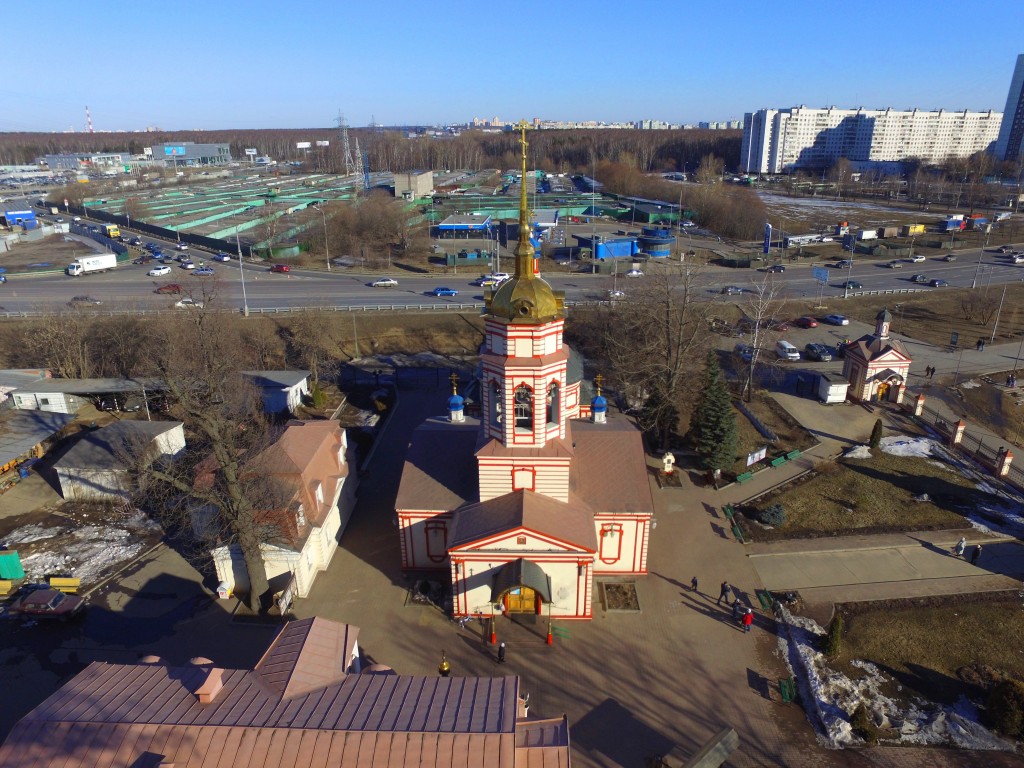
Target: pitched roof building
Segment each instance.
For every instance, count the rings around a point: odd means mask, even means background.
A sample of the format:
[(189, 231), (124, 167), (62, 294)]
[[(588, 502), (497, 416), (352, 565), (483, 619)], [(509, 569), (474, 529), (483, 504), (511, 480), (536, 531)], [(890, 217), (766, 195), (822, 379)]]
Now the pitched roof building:
[(890, 336), (892, 315), (884, 308), (876, 317), (875, 333), (863, 336), (845, 347), (843, 375), (850, 383), (849, 396), (856, 400), (887, 400), (900, 403), (905, 391), (907, 378), (912, 360), (901, 341)]
[[(349, 467), (349, 448), (346, 431), (336, 420), (291, 420), (277, 441), (257, 457), (247, 471), (259, 472), (275, 478), (290, 496), (281, 502), (281, 508), (264, 511), (276, 521), (277, 535), (262, 546), (264, 563), (271, 585), (281, 592), (294, 577), (294, 597), (305, 597), (318, 573), (329, 565), (353, 508), (357, 479)], [(228, 591), (244, 591), (248, 589), (248, 577), (239, 547), (225, 545), (213, 550), (213, 557), (218, 579)]]
[(315, 617), (286, 624), (253, 670), (222, 668), (203, 658), (183, 667), (169, 666), (150, 656), (140, 664), (92, 663), (17, 723), (0, 749), (0, 768), (159, 768), (224, 768), (272, 765), (276, 768), (311, 768), (315, 766), (489, 768), (569, 768), (568, 728), (565, 718), (529, 722), (525, 717), (517, 677), (481, 678), (402, 676), (382, 667), (359, 669), (358, 628)]
[[(448, 402), (449, 418), (428, 420), (413, 433), (396, 501), (403, 570), (446, 570), (451, 580), (454, 614), (489, 616), (527, 613), (579, 619), (591, 619), (594, 576), (647, 573), (648, 540), (653, 504), (640, 432), (630, 421), (608, 417), (606, 400), (598, 392), (589, 409), (581, 405), (582, 370), (571, 364), (572, 352), (563, 341), (564, 297), (540, 277), (533, 244), (524, 236), (517, 245), (515, 275), (488, 293), (481, 367), (481, 415), (479, 420), (466, 417), (464, 399), (454, 390)], [(520, 197), (520, 232), (530, 232), (525, 186)], [(522, 140), (522, 170), (526, 173), (525, 130)], [(590, 410), (591, 420), (580, 418)]]

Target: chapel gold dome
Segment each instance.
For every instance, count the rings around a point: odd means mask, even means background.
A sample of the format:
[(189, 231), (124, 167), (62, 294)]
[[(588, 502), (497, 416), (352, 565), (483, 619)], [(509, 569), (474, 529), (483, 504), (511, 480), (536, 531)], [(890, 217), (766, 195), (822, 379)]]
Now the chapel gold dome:
[(516, 323), (534, 323), (547, 321), (561, 317), (564, 309), (564, 293), (554, 291), (546, 281), (536, 276), (531, 276), (527, 278), (513, 277), (503, 282), (492, 294), (488, 306), (490, 315)]

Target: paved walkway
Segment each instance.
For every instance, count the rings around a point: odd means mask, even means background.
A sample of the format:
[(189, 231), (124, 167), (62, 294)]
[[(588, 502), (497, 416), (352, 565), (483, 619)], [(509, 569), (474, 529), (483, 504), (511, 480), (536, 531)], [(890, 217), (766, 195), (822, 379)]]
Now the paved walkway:
[[(758, 607), (752, 592), (763, 584), (746, 549), (730, 538), (718, 509), (723, 502), (756, 489), (755, 482), (719, 492), (707, 488), (655, 489), (656, 527), (651, 536), (650, 575), (636, 580), (641, 613), (604, 612), (596, 594), (594, 621), (562, 624), (569, 636), (545, 646), (546, 625), (498, 621), (498, 638), (508, 643), (508, 664), (498, 667), (483, 628), (472, 622), (462, 630), (435, 609), (407, 602), (410, 585), (401, 575), (393, 505), (402, 462), (412, 429), (422, 418), (442, 411), (444, 391), (405, 392), (362, 485), (355, 513), (331, 567), (317, 581), (311, 596), (296, 605), (299, 616), (320, 615), (360, 626), (360, 645), (373, 660), (392, 665), (399, 673), (434, 675), (444, 649), (456, 675), (519, 674), (531, 698), (531, 716), (569, 716), (575, 768), (642, 766), (645, 756), (668, 753), (675, 745), (691, 754), (724, 725), (736, 728), (742, 746), (726, 765), (746, 766), (995, 766), (1017, 764), (1004, 756), (922, 749), (877, 749), (839, 752), (819, 748), (801, 708), (780, 703), (775, 683), (786, 671), (778, 656), (774, 619), (758, 612), (753, 633), (745, 635), (731, 620), (729, 607), (715, 605), (719, 582), (726, 579), (740, 587), (742, 603)], [(799, 467), (795, 463), (771, 477), (776, 482)], [(690, 578), (699, 578), (700, 592), (690, 592)]]

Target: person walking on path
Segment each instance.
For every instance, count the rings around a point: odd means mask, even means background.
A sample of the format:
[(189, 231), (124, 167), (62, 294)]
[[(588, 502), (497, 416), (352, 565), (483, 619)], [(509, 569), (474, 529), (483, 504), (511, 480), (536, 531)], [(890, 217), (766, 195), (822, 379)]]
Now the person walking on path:
[(966, 546), (966, 538), (962, 536), (953, 549), (956, 557), (963, 557)]
[(733, 608), (732, 615), (734, 621), (740, 622), (741, 617), (744, 615), (742, 607), (738, 601), (733, 603)]
[(979, 544), (974, 547), (970, 560), (971, 565), (977, 565), (982, 549), (982, 545)]
[(500, 665), (500, 663), (505, 663), (506, 655), (506, 645), (503, 640), (499, 645), (497, 653), (497, 661)]
[(691, 591), (695, 593), (699, 592), (698, 585), (698, 579), (695, 575), (691, 580)]
[(731, 589), (728, 581), (722, 581), (720, 589), (720, 594), (717, 601), (716, 600), (716, 605), (721, 605), (721, 601), (725, 599), (727, 605), (729, 605), (729, 596)]
[(742, 620), (744, 633), (749, 633), (753, 622), (753, 612), (751, 608), (747, 608)]

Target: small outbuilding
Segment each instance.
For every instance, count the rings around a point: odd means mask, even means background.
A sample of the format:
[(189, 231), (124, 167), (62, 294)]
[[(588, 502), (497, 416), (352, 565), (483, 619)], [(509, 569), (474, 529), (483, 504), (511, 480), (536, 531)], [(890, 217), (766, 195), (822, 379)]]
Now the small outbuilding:
[(126, 454), (137, 455), (143, 452), (145, 461), (150, 462), (158, 458), (178, 455), (186, 448), (182, 422), (158, 421), (134, 421), (122, 420), (94, 432), (80, 439), (55, 465), (62, 495), (66, 500), (93, 501), (119, 501), (127, 498), (130, 492), (130, 473), (126, 461)]
[(309, 379), (311, 372), (306, 370), (285, 371), (245, 371), (241, 374), (249, 379), (260, 391), (265, 411), (269, 413), (293, 413), (302, 402), (303, 397), (310, 394)]
[(843, 375), (850, 383), (849, 395), (852, 399), (862, 401), (888, 401), (898, 403), (902, 401), (912, 360), (901, 341), (890, 336), (892, 315), (884, 308), (876, 317), (875, 333), (863, 336), (845, 347)]

